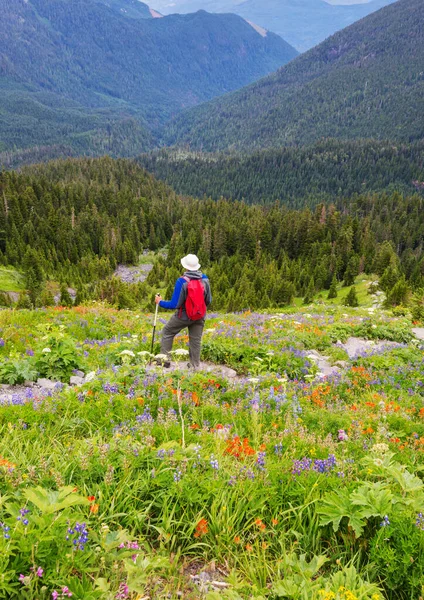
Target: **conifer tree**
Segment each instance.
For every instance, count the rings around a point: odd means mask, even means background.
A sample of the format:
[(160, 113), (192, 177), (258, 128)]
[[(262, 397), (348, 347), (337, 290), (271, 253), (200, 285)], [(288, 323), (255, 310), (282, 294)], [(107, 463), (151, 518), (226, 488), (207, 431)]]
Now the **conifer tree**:
[(306, 305), (310, 304), (313, 302), (315, 294), (315, 288), (314, 283), (312, 278), (311, 278), (306, 289), (305, 295), (303, 300), (303, 304)]
[(330, 288), (328, 294), (327, 299), (333, 299), (337, 298), (338, 294), (337, 289), (337, 280), (335, 276), (333, 276), (333, 277)]
[(67, 286), (64, 284), (62, 284), (60, 290), (60, 302), (61, 306), (69, 307), (73, 307), (73, 302), (68, 290)]
[(404, 275), (395, 283), (395, 284), (388, 294), (385, 303), (385, 305), (389, 307), (401, 305), (401, 304), (406, 305), (408, 301), (410, 290)]
[(349, 291), (344, 301), (344, 305), (350, 307), (358, 307), (359, 305), (356, 289), (353, 285)]

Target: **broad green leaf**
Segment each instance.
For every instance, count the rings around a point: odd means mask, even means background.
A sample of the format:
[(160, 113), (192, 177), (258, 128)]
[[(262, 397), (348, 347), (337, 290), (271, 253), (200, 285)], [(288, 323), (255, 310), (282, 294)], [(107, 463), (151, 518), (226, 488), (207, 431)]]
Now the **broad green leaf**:
[(378, 483), (366, 484), (360, 487), (350, 495), (350, 500), (353, 505), (361, 507), (361, 513), (363, 517), (368, 518), (372, 516), (383, 516), (391, 512), (394, 501), (394, 497), (391, 491), (382, 482), (376, 482)]
[(39, 486), (25, 490), (24, 490), (23, 494), (27, 500), (33, 503), (42, 512), (46, 514), (51, 514), (72, 506), (89, 504), (88, 499), (73, 492), (74, 488), (72, 486), (62, 487), (59, 491), (51, 490), (47, 490)]

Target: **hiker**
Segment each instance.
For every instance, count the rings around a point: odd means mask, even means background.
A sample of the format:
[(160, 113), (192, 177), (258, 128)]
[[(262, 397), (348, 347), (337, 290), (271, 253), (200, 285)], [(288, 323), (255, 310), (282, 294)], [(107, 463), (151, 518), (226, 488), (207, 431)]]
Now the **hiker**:
[[(207, 276), (200, 271), (200, 264), (196, 255), (190, 254), (181, 259), (181, 263), (185, 270), (185, 274), (177, 279), (171, 301), (163, 301), (160, 295), (156, 296), (156, 302), (162, 308), (176, 311), (162, 331), (161, 348), (161, 353), (168, 356), (172, 348), (174, 338), (183, 328), (188, 328), (189, 338), (189, 355), (190, 359), (189, 366), (195, 369), (200, 366), (201, 341), (205, 322), (206, 310), (212, 300), (210, 285)], [(168, 368), (171, 364), (167, 362), (163, 365)]]

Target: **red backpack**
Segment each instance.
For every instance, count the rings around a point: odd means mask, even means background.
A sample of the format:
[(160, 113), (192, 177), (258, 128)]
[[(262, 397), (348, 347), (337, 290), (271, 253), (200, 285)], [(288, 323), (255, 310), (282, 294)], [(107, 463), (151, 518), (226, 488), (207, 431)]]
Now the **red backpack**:
[(197, 279), (191, 279), (187, 277), (183, 277), (187, 283), (187, 296), (185, 304), (185, 308), (188, 319), (195, 321), (202, 319), (206, 316), (207, 309), (204, 296), (205, 294), (205, 289), (201, 280)]

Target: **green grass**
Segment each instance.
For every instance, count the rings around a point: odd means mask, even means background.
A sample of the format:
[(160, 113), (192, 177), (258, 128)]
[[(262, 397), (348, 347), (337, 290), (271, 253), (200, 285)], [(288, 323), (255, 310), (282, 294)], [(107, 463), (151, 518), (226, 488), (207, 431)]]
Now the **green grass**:
[(0, 267), (0, 292), (19, 292), (25, 290), (24, 286), (23, 277), (19, 272), (13, 269), (8, 268)]
[[(368, 286), (371, 281), (375, 281), (378, 277), (374, 276), (361, 275), (355, 279), (355, 286), (359, 303), (359, 307), (363, 307), (367, 308), (372, 306), (372, 296), (368, 292)], [(340, 306), (343, 305), (345, 299), (350, 290), (350, 286), (344, 287), (340, 283), (337, 287), (338, 296), (334, 299), (328, 300), (328, 290), (323, 290), (315, 296), (314, 301), (328, 305)], [(293, 299), (293, 305), (296, 307), (303, 307), (303, 297), (297, 297)]]

